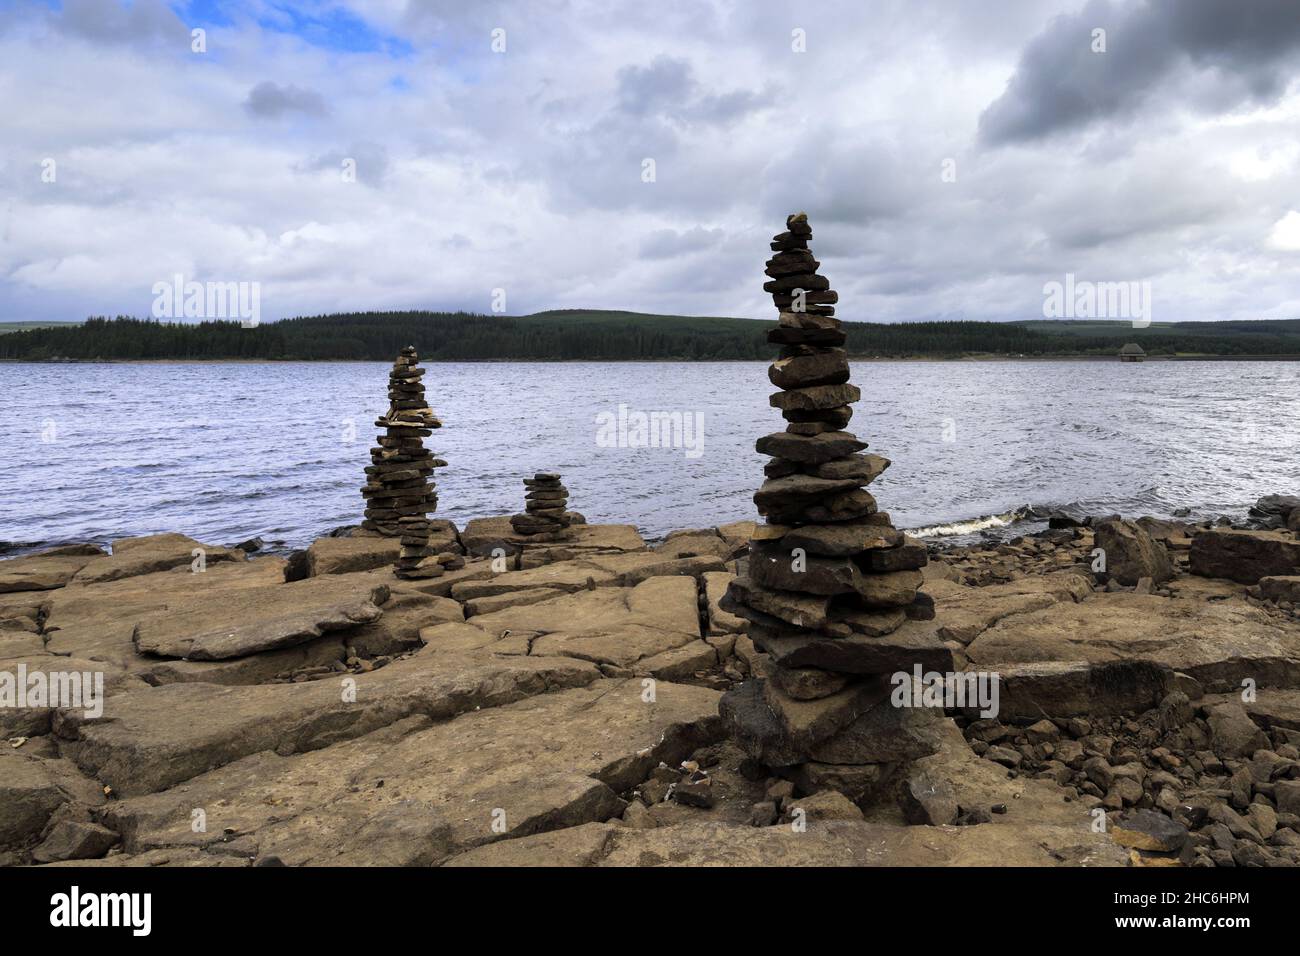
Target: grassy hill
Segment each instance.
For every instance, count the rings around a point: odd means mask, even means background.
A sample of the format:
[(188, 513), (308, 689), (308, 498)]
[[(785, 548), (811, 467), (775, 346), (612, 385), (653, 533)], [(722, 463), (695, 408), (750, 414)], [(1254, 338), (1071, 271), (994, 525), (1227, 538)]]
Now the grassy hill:
[[(355, 313), (299, 317), (243, 329), (237, 322), (164, 323), (125, 317), (56, 324), (0, 335), (0, 359), (33, 361), (161, 359), (388, 360), (404, 345), (414, 344), (429, 361), (544, 360), (754, 360), (771, 359), (776, 350), (764, 338), (775, 322), (723, 317), (659, 315), (621, 311), (555, 310), (520, 317), (423, 311)], [(1155, 324), (1138, 330), (1125, 322), (1029, 320), (1022, 322), (845, 323), (850, 354), (861, 357), (983, 357), (1114, 356), (1125, 342), (1138, 342), (1151, 356), (1300, 356), (1300, 320)]]
[(1285, 320), (1212, 321), (1208, 322), (1153, 322), (1146, 328), (1133, 328), (1128, 321), (1102, 320), (1030, 320), (1013, 323), (1030, 330), (1054, 334), (1064, 334), (1086, 339), (1124, 340), (1138, 343), (1150, 352), (1152, 346), (1161, 352), (1167, 352), (1166, 342), (1177, 339), (1182, 353), (1194, 353), (1198, 346), (1204, 346), (1207, 354), (1222, 354), (1230, 341), (1235, 349), (1239, 346), (1265, 355), (1277, 348), (1293, 348), (1292, 338), (1300, 335), (1300, 319)]
[(64, 321), (30, 322), (8, 321), (0, 321), (0, 336), (7, 333), (54, 327), (71, 326), (79, 325), (81, 323)]

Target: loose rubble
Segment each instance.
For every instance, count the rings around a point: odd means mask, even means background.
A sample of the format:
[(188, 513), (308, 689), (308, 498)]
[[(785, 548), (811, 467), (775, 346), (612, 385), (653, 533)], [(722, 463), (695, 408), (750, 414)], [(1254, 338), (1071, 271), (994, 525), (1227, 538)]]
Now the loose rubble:
[(1194, 702), (1182, 691), (1172, 691), (1148, 712), (1122, 717), (1043, 718), (1031, 724), (1008, 724), (996, 719), (965, 721), (964, 733), (975, 752), (1007, 769), (1008, 775), (1048, 779), (1065, 789), (1065, 798), (1104, 811), (1114, 841), (1132, 849), (1131, 862), (1140, 865), (1243, 866), (1300, 866), (1300, 731), (1279, 726), (1266, 733), (1247, 712), (1236, 695), (1207, 696)]

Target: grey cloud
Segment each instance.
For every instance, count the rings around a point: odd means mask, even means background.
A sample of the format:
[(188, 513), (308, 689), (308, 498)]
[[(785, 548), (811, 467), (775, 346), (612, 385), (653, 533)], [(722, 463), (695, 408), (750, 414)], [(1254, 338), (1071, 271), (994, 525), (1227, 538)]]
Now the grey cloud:
[[(787, 151), (768, 165), (764, 173), (760, 201), (767, 221), (782, 222), (787, 213), (805, 211), (814, 222), (864, 224), (914, 214), (923, 197), (921, 173), (914, 158), (904, 156), (888, 143), (843, 135), (827, 128), (802, 133)], [(937, 182), (938, 159), (931, 166)]]
[(94, 42), (131, 45), (152, 43), (160, 39), (176, 41), (178, 52), (189, 52), (190, 29), (163, 0), (138, 0), (126, 6), (109, 0), (64, 0), (61, 10), (51, 14), (53, 25), (59, 32), (77, 36)]
[[(1024, 50), (1005, 92), (982, 113), (979, 124), (981, 141), (991, 145), (1032, 141), (1108, 119), (1131, 119), (1162, 94), (1179, 95), (1179, 105), (1203, 112), (1219, 112), (1245, 104), (1273, 102), (1285, 91), (1300, 48), (1300, 5), (1293, 0), (1255, 0), (1237, 5), (1216, 0), (1150, 0), (1122, 7), (1105, 0), (1091, 0), (1078, 14), (1057, 17)], [(1092, 50), (1092, 30), (1106, 29), (1106, 53)], [(1186, 82), (1189, 75), (1212, 72), (1209, 82)]]
[(642, 241), (639, 252), (642, 258), (651, 259), (666, 259), (701, 251), (716, 245), (723, 239), (724, 234), (722, 229), (705, 229), (699, 226), (681, 232), (671, 229), (664, 229), (653, 232)]
[[(696, 221), (707, 211), (718, 211), (760, 188), (761, 163), (755, 163), (755, 155), (728, 138), (729, 126), (773, 102), (771, 91), (726, 90), (715, 93), (696, 80), (689, 61), (660, 55), (647, 64), (635, 64), (619, 69), (612, 105), (586, 120), (580, 111), (576, 130), (551, 116), (543, 131), (544, 146), (525, 160), (531, 172), (549, 186), (553, 202), (569, 207), (573, 202), (599, 209), (689, 210)], [(640, 176), (646, 159), (655, 161), (655, 181), (646, 183)], [(558, 134), (548, 136), (553, 125)]]
[(618, 110), (630, 117), (658, 116), (686, 123), (726, 124), (771, 104), (775, 98), (770, 89), (759, 91), (740, 89), (717, 92), (704, 90), (695, 77), (691, 63), (685, 59), (659, 55), (647, 65), (632, 65), (618, 71), (616, 97)]
[(619, 107), (623, 112), (636, 116), (665, 112), (680, 105), (696, 88), (690, 64), (686, 60), (660, 55), (647, 66), (634, 65), (623, 68), (618, 72), (617, 95)]
[(323, 96), (314, 91), (300, 88), (291, 84), (282, 86), (272, 81), (262, 81), (251, 89), (244, 103), (245, 109), (254, 116), (265, 118), (277, 118), (288, 113), (299, 113), (310, 116), (322, 116), (329, 112)]
[(692, 117), (708, 123), (728, 123), (771, 105), (775, 98), (771, 90), (759, 92), (743, 90), (716, 95), (710, 95), (703, 97), (693, 105), (690, 113)]

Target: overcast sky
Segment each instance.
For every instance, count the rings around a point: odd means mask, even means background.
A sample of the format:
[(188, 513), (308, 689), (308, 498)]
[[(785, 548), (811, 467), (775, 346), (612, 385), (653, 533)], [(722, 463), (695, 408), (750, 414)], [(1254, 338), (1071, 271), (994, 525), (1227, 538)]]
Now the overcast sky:
[[(158, 280), (259, 281), (264, 319), (339, 310), (407, 308), (491, 310), (493, 289), (504, 289), (507, 313), (576, 307), (758, 317), (775, 315), (761, 287), (768, 240), (792, 210), (809, 212), (816, 252), (849, 320), (1041, 318), (1046, 281), (1151, 281), (1155, 321), (1300, 317), (1300, 8), (1299, 0), (841, 0), (682, 2), (427, 0), (74, 0), (0, 3), (0, 320), (80, 319), (91, 313), (148, 315)], [(206, 52), (192, 52), (194, 28), (206, 30)]]

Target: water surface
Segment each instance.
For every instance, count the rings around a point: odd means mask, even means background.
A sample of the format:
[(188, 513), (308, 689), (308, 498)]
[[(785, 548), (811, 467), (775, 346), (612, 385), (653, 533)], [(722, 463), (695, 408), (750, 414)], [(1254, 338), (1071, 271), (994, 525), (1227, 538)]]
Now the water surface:
[[(387, 363), (170, 363), (162, 364), (2, 364), (0, 375), (0, 542), (92, 540), (176, 530), (213, 543), (231, 543), (256, 535), (297, 547), (336, 526), (359, 522), (363, 504), (358, 492), (386, 392)], [(1239, 515), (1263, 493), (1300, 493), (1300, 364), (1281, 362), (1144, 363), (1048, 362), (857, 362), (853, 380), (864, 392), (850, 428), (895, 463), (871, 489), (901, 527), (946, 526), (1024, 506), (1071, 506), (1081, 512), (1168, 515), (1183, 505), (1204, 516)], [(751, 495), (763, 478), (754, 438), (783, 426), (778, 412), (767, 405), (766, 363), (478, 363), (429, 366), (427, 398), (446, 424), (428, 443), (450, 463), (438, 473), (439, 515), (455, 521), (522, 510), (522, 477), (538, 470), (559, 470), (571, 492), (571, 506), (595, 522), (634, 522), (648, 535), (754, 517)], [(621, 403), (631, 411), (701, 414), (704, 431), (697, 458), (681, 448), (602, 447), (597, 440), (600, 413), (616, 414)]]

